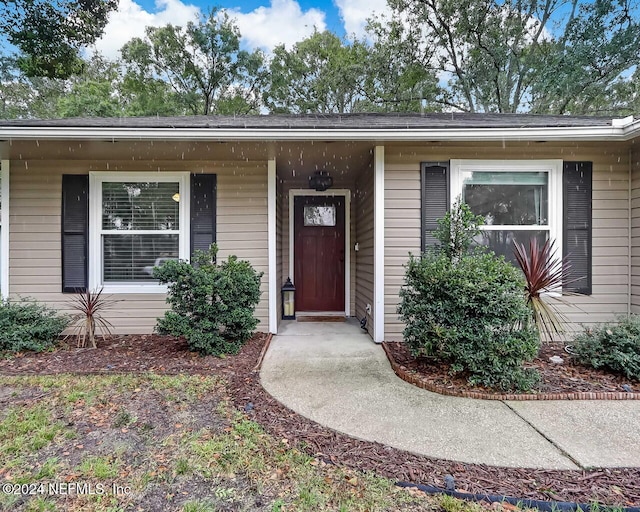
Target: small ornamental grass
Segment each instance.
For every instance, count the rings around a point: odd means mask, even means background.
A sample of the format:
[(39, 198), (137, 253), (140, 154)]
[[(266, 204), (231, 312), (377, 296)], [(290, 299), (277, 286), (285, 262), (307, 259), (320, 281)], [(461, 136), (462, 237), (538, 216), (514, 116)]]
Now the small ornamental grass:
[(456, 203), (453, 210), (442, 219), (436, 235), (441, 245), (417, 257), (411, 256), (406, 268), (405, 283), (400, 292), (401, 302), (398, 311), (405, 324), (404, 338), (413, 355), (450, 363), (451, 372), (467, 374), (469, 383), (504, 390), (527, 391), (539, 382), (537, 371), (523, 367), (523, 363), (534, 359), (540, 348), (539, 337), (523, 292), (525, 282), (521, 272), (501, 257), (471, 246), (480, 219), (472, 214), (465, 203)]
[(572, 351), (581, 363), (598, 369), (603, 368), (623, 375), (628, 378), (640, 381), (640, 316), (636, 315), (620, 316), (615, 323), (608, 323), (597, 327), (587, 328), (583, 333), (576, 336), (572, 346)]
[(103, 288), (97, 291), (87, 290), (76, 294), (69, 302), (70, 307), (78, 312), (72, 317), (70, 327), (73, 330), (71, 335), (77, 337), (77, 347), (82, 348), (88, 345), (92, 348), (96, 348), (96, 342), (95, 338), (96, 332), (101, 332), (104, 337), (111, 335), (112, 324), (102, 316), (105, 311), (118, 301), (111, 299), (102, 296)]
[(540, 247), (536, 238), (530, 240), (528, 251), (522, 243), (514, 242), (514, 254), (525, 278), (525, 298), (532, 312), (534, 321), (542, 340), (550, 341), (557, 337), (563, 336), (566, 331), (567, 319), (557, 306), (561, 304), (569, 304), (560, 296), (553, 296), (548, 293), (560, 291), (562, 286), (575, 281), (570, 279), (570, 264), (567, 258), (560, 259), (555, 257), (554, 241), (548, 240)]

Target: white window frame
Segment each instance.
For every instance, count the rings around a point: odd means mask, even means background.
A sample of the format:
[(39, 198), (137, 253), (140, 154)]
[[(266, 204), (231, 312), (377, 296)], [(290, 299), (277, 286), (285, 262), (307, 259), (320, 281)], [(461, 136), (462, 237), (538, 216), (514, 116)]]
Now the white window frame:
[(561, 257), (562, 253), (563, 231), (563, 204), (562, 177), (563, 161), (554, 159), (542, 160), (535, 160), (451, 160), (450, 165), (451, 183), (450, 190), (450, 202), (451, 206), (458, 198), (462, 197), (463, 173), (475, 171), (510, 172), (547, 172), (549, 176), (548, 183), (548, 225), (526, 225), (520, 226), (506, 225), (483, 225), (479, 229), (489, 231), (514, 230), (532, 231), (538, 227), (542, 230), (549, 230), (549, 237), (556, 242), (554, 243), (556, 257)]
[(109, 283), (103, 283), (102, 238), (103, 233), (102, 224), (102, 184), (106, 182), (178, 182), (180, 198), (179, 207), (180, 222), (179, 235), (179, 256), (181, 260), (189, 261), (190, 253), (190, 172), (89, 172), (89, 179), (89, 289), (94, 290), (104, 288), (104, 293), (166, 293), (169, 286), (151, 282)]

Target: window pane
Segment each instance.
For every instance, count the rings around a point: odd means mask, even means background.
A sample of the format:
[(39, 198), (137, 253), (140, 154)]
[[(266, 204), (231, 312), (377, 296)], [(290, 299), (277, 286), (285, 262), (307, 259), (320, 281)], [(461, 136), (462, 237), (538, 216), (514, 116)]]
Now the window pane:
[(548, 239), (549, 231), (544, 231), (524, 230), (520, 231), (501, 230), (495, 231), (484, 231), (475, 238), (475, 242), (479, 245), (487, 247), (497, 255), (503, 255), (506, 260), (511, 262), (516, 266), (518, 266), (514, 255), (513, 246), (514, 241), (524, 244), (527, 249), (532, 238), (536, 238), (540, 247)]
[(102, 228), (106, 230), (179, 230), (179, 182), (142, 182), (136, 183), (114, 182), (102, 182), (102, 201), (103, 205)]
[(548, 172), (496, 172), (476, 171), (463, 174), (463, 190), (462, 198), (470, 207), (475, 214), (484, 216), (486, 225), (548, 225)]
[(304, 226), (336, 226), (336, 210), (335, 205), (329, 205), (327, 206), (304, 206)]
[(104, 282), (141, 281), (154, 281), (152, 277), (153, 267), (160, 264), (169, 259), (177, 259), (179, 255), (178, 248), (179, 234), (155, 234), (143, 235), (123, 234), (121, 235), (103, 235), (103, 260), (104, 264), (103, 273)]

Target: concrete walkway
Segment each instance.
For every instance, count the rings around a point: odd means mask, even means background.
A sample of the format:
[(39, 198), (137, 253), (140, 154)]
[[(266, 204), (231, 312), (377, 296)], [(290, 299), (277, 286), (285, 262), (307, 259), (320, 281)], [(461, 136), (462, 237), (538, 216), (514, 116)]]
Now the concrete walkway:
[(357, 438), (379, 442), (397, 448), (431, 457), (465, 462), (514, 467), (558, 469), (640, 466), (640, 401), (492, 401), (443, 396), (420, 389), (401, 380), (393, 372), (381, 347), (375, 343), (353, 323), (306, 323), (284, 322), (279, 335), (274, 337), (262, 365), (261, 380), (265, 389), (286, 406), (304, 416), (326, 426)]

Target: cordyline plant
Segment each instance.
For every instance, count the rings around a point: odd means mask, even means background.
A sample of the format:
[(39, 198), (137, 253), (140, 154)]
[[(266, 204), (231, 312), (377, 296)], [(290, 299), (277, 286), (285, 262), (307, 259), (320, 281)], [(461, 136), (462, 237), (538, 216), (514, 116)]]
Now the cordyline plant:
[(551, 340), (556, 336), (561, 336), (565, 333), (568, 320), (558, 307), (559, 304), (570, 304), (558, 296), (546, 296), (559, 303), (555, 304), (547, 302), (543, 295), (552, 292), (557, 292), (563, 284), (576, 281), (568, 279), (571, 267), (566, 257), (561, 259), (555, 257), (554, 241), (549, 239), (540, 247), (537, 238), (531, 238), (528, 251), (522, 243), (514, 242), (514, 253), (517, 261), (523, 272), (526, 281), (525, 292), (527, 303), (532, 311), (534, 320), (542, 341)]
[(77, 344), (78, 348), (84, 348), (88, 345), (92, 348), (96, 348), (95, 334), (97, 329), (105, 337), (111, 335), (112, 324), (102, 316), (103, 312), (119, 301), (106, 298), (102, 296), (103, 288), (97, 291), (87, 290), (76, 295), (69, 301), (70, 307), (79, 312), (72, 317), (70, 325), (72, 332), (69, 336), (75, 336), (77, 340)]

